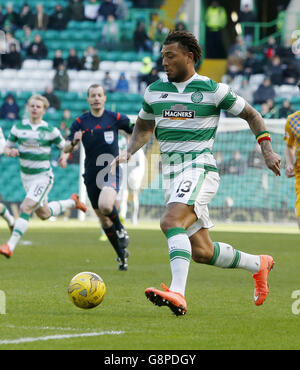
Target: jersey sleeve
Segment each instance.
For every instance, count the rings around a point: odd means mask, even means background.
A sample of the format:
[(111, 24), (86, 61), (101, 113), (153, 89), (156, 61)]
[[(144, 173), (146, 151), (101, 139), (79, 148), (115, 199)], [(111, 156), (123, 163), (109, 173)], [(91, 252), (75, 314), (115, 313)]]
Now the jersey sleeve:
[(15, 125), (14, 125), (11, 130), (7, 140), (6, 143), (7, 146), (12, 147), (17, 143), (18, 139), (17, 135), (17, 131)]
[(133, 130), (133, 127), (130, 120), (128, 116), (123, 114), (117, 113), (116, 115), (116, 119), (118, 123), (118, 128), (122, 130), (123, 130), (129, 134), (131, 134)]
[(53, 144), (55, 144), (59, 149), (63, 149), (65, 145), (65, 140), (62, 135), (60, 131), (56, 128), (55, 127), (54, 132), (55, 136), (53, 140)]
[(291, 129), (290, 118), (291, 117), (288, 117), (286, 122), (285, 127), (284, 140), (288, 146), (293, 147), (295, 139)]
[(4, 148), (6, 144), (5, 138), (3, 132), (1, 128), (0, 129), (0, 155), (3, 154)]
[(141, 119), (146, 120), (155, 120), (155, 117), (154, 112), (148, 100), (149, 94), (149, 88), (147, 87), (145, 91), (144, 97), (141, 108), (138, 115)]
[(246, 104), (245, 100), (234, 92), (232, 90), (228, 85), (219, 82), (218, 87), (216, 93), (216, 106), (223, 110), (228, 111), (226, 112), (230, 113), (235, 116), (239, 115), (243, 110)]
[(81, 130), (81, 120), (80, 118), (76, 118), (73, 122), (70, 128), (70, 133), (68, 137), (67, 136), (67, 140), (71, 141), (72, 143), (74, 136), (75, 132), (76, 132), (80, 130)]

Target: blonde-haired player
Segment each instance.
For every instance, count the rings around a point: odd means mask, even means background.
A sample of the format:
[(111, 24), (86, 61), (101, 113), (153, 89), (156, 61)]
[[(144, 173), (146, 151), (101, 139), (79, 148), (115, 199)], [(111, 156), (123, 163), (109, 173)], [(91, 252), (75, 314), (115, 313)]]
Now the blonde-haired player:
[[(288, 178), (295, 177), (295, 182), (296, 200), (295, 209), (297, 221), (300, 230), (300, 109), (287, 117), (287, 121), (285, 127), (285, 132), (284, 139), (286, 143), (285, 155), (286, 165), (286, 169), (285, 173)], [(300, 80), (298, 83), (299, 90), (300, 88)]]
[[(31, 215), (35, 212), (38, 217), (43, 220), (47, 220), (52, 216), (57, 216), (65, 212), (66, 209), (73, 208), (79, 209), (84, 212), (86, 211), (85, 205), (80, 202), (77, 194), (73, 194), (69, 199), (65, 200), (55, 201), (48, 203), (48, 195), (53, 185), (54, 177), (52, 169), (50, 164), (51, 150), (52, 145), (56, 145), (59, 149), (64, 149), (65, 141), (57, 128), (50, 126), (47, 122), (42, 119), (49, 105), (48, 99), (40, 95), (34, 95), (29, 98), (26, 106), (30, 119), (26, 119), (21, 122), (14, 125), (11, 130), (4, 149), (4, 154), (9, 157), (19, 157), (21, 172), (21, 179), (27, 195), (21, 204), (19, 217), (16, 221), (12, 234), (7, 243), (0, 246), (0, 253), (9, 258), (12, 254), (17, 244), (28, 228)], [(17, 143), (18, 147), (14, 148)]]
[[(11, 231), (13, 230), (14, 222), (14, 218), (5, 205), (6, 204), (0, 203), (0, 216), (7, 222), (8, 226)], [(0, 128), (0, 155), (4, 154), (3, 153), (4, 148), (6, 144), (6, 143), (1, 127)]]

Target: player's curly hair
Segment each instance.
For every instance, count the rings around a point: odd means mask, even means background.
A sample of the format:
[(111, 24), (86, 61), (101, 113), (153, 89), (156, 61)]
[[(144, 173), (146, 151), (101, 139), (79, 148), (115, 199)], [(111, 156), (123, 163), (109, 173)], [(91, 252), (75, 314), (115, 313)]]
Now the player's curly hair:
[(195, 36), (191, 33), (187, 31), (181, 31), (174, 30), (170, 31), (166, 38), (163, 45), (167, 45), (178, 42), (178, 45), (184, 50), (190, 52), (192, 52), (194, 56), (194, 60), (196, 64), (201, 60), (202, 53), (202, 49), (197, 40)]

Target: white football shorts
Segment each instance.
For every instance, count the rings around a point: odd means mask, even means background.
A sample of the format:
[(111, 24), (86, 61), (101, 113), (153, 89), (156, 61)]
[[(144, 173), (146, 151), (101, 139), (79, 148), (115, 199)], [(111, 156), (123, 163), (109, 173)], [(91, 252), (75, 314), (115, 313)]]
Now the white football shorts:
[(198, 218), (196, 222), (187, 229), (188, 236), (192, 235), (202, 228), (210, 228), (214, 226), (209, 217), (208, 205), (216, 194), (218, 190), (220, 182), (220, 178), (218, 173), (214, 171), (207, 171), (203, 168), (192, 168), (184, 171), (173, 179), (167, 181), (167, 183), (164, 182), (165, 196), (166, 203), (180, 202), (189, 205), (194, 205), (194, 210)]
[(45, 173), (46, 174), (32, 175), (22, 175), (21, 177), (24, 188), (26, 192), (26, 197), (32, 200), (37, 203), (35, 210), (47, 204), (48, 202), (48, 195), (53, 187), (54, 179), (53, 174)]

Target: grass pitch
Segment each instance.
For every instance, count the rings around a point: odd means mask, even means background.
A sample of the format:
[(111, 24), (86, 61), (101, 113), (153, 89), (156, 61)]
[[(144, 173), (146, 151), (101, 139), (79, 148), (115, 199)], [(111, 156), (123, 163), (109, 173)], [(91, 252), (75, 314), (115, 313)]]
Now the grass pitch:
[[(138, 228), (128, 228), (131, 237), (129, 267), (127, 272), (118, 272), (114, 252), (108, 243), (99, 241), (99, 229), (96, 222), (41, 222), (33, 221), (24, 238), (32, 244), (18, 246), (10, 261), (0, 255), (0, 288), (6, 295), (6, 314), (0, 315), (0, 349), (69, 349), (136, 350), (188, 350), (211, 349), (300, 349), (300, 315), (293, 308), (300, 308), (300, 304), (292, 297), (293, 291), (300, 290), (300, 234), (293, 228), (282, 231), (258, 228), (260, 232), (256, 233), (253, 226), (250, 233), (240, 228), (226, 232), (226, 228), (216, 227), (211, 234), (214, 241), (228, 242), (238, 249), (255, 254), (272, 254), (276, 262), (275, 268), (269, 275), (270, 293), (265, 303), (257, 308), (253, 302), (253, 279), (249, 272), (237, 269), (221, 269), (192, 262), (186, 292), (188, 307), (187, 316), (175, 317), (167, 307), (155, 307), (144, 297), (144, 289), (150, 286), (159, 287), (160, 282), (170, 284), (170, 271), (166, 239), (156, 226), (143, 225)], [(100, 275), (106, 283), (107, 293), (101, 305), (91, 310), (82, 310), (73, 305), (67, 296), (67, 287), (72, 277), (82, 271), (92, 271)], [(0, 231), (0, 243), (5, 242), (9, 235), (5, 225), (1, 220)]]

